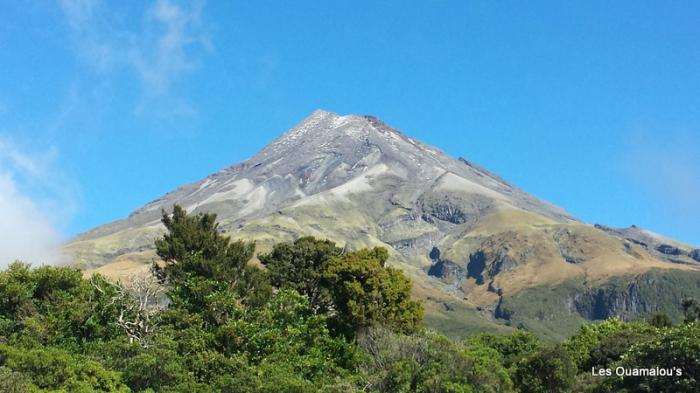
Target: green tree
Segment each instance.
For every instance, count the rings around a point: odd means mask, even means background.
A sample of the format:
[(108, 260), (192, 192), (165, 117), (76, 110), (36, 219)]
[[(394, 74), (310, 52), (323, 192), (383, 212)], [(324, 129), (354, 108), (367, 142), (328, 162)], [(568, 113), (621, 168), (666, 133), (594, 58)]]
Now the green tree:
[(288, 364), (301, 376), (309, 381), (326, 382), (335, 376), (347, 374), (347, 370), (354, 369), (358, 361), (355, 347), (340, 337), (331, 337), (326, 321), (326, 316), (313, 313), (307, 298), (290, 289), (285, 289), (276, 293), (266, 305), (247, 314), (241, 319), (231, 320), (217, 331), (216, 338), (220, 351), (226, 354), (246, 354), (252, 365), (257, 366), (274, 363), (279, 365)]
[(165, 265), (154, 264), (154, 270), (163, 281), (176, 284), (192, 276), (217, 279), (232, 282), (240, 280), (248, 261), (252, 258), (255, 247), (254, 243), (245, 243), (241, 241), (231, 242), (229, 238), (224, 236), (219, 232), (215, 213), (201, 213), (194, 215), (187, 215), (186, 211), (179, 205), (175, 205), (171, 216), (163, 209), (161, 220), (168, 232), (162, 238), (155, 241), (157, 255), (161, 258)]
[(473, 344), (462, 347), (446, 337), (430, 331), (424, 331), (409, 335), (394, 332), (382, 327), (373, 327), (358, 339), (359, 344), (367, 353), (367, 360), (362, 363), (362, 371), (371, 391), (384, 392), (479, 392), (487, 393), (496, 392), (509, 392), (513, 390), (512, 382), (501, 362), (501, 358), (495, 350), (478, 344)]
[(412, 300), (410, 294), (412, 284), (401, 271), (387, 266), (388, 253), (386, 249), (378, 248), (366, 249), (331, 258), (327, 268), (323, 275), (323, 283), (330, 291), (336, 311), (335, 320), (339, 329), (349, 335), (353, 335), (369, 327), (380, 324), (399, 332), (410, 333), (416, 331), (422, 321), (423, 307), (419, 302)]
[(291, 243), (279, 243), (275, 245), (270, 253), (259, 257), (261, 263), (265, 265), (269, 273), (272, 285), (279, 288), (290, 288), (308, 297), (311, 307), (318, 313), (327, 313), (332, 307), (332, 298), (328, 289), (323, 285), (323, 275), (331, 258), (341, 256), (343, 250), (328, 240), (321, 240), (310, 237), (302, 237)]
[(496, 350), (502, 358), (503, 363), (506, 368), (511, 368), (524, 358), (535, 353), (544, 348), (544, 343), (531, 332), (517, 331), (507, 335), (500, 335), (484, 333), (471, 337), (467, 341), (467, 345), (485, 346)]
[(24, 393), (36, 390), (36, 387), (32, 384), (27, 376), (21, 373), (12, 370), (4, 366), (0, 366), (0, 393)]
[(67, 351), (56, 348), (21, 348), (0, 344), (0, 364), (9, 369), (31, 378), (32, 384), (39, 388), (53, 391), (88, 392), (126, 392), (130, 390), (121, 381), (119, 373), (105, 369), (101, 364), (84, 356), (72, 354)]
[(0, 272), (0, 335), (15, 341), (31, 342), (40, 345), (55, 345), (65, 347), (80, 348), (92, 342), (113, 339), (122, 335), (123, 331), (117, 324), (120, 315), (134, 301), (129, 297), (118, 296), (117, 288), (100, 275), (94, 275), (89, 279), (85, 279), (79, 268), (44, 266), (31, 270), (28, 264), (14, 263), (6, 271)]
[(684, 323), (691, 323), (700, 320), (700, 302), (691, 298), (683, 300), (682, 305), (684, 312), (685, 318)]
[(568, 352), (561, 346), (555, 346), (546, 348), (526, 358), (519, 362), (515, 374), (515, 384), (521, 393), (544, 393), (569, 392), (575, 381), (576, 371), (576, 367)]
[(645, 323), (628, 323), (616, 318), (597, 323), (582, 326), (578, 332), (562, 344), (569, 351), (580, 372), (590, 372), (592, 367), (606, 367), (618, 359), (634, 344), (655, 338), (657, 329)]
[(625, 377), (611, 379), (613, 391), (646, 392), (700, 392), (700, 356), (700, 323), (689, 323), (665, 329), (654, 339), (638, 343), (632, 347), (616, 365), (628, 370), (635, 369), (661, 369), (668, 370), (669, 376)]
[(415, 331), (422, 319), (423, 310), (421, 304), (410, 299), (411, 283), (401, 271), (387, 266), (388, 252), (384, 248), (365, 249), (345, 254), (333, 242), (326, 240), (318, 240), (311, 237), (303, 237), (292, 243), (276, 244), (271, 253), (261, 256), (261, 261), (268, 269), (273, 285), (279, 288), (291, 288), (308, 297), (312, 308), (317, 313), (324, 313), (331, 316), (330, 322), (335, 330), (350, 337), (368, 327), (380, 324), (402, 332), (409, 333)]
[(663, 313), (655, 313), (649, 318), (648, 323), (650, 325), (657, 328), (665, 328), (670, 327), (674, 324), (671, 319), (667, 314)]
[(212, 292), (223, 292), (237, 295), (243, 303), (254, 306), (263, 304), (270, 293), (269, 281), (262, 270), (248, 264), (255, 250), (255, 244), (238, 241), (231, 242), (229, 238), (219, 232), (215, 214), (203, 213), (189, 216), (181, 206), (174, 205), (172, 216), (163, 210), (162, 222), (168, 231), (162, 238), (155, 241), (157, 255), (162, 259), (162, 263), (154, 262), (153, 271), (162, 282), (170, 286), (169, 295), (176, 305), (187, 307), (191, 310), (211, 310), (212, 306), (209, 302)]

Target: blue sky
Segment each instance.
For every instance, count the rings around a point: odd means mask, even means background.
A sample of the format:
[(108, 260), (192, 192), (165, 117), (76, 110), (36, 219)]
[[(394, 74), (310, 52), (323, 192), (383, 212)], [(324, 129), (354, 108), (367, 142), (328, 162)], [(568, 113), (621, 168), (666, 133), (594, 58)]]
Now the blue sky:
[(94, 0), (34, 1), (3, 1), (0, 25), (0, 213), (4, 216), (2, 248), (31, 260), (42, 248), (36, 238), (45, 238), (47, 246), (97, 225), (119, 218), (164, 193), (250, 156), (318, 107), (338, 113), (373, 114), (415, 138), (483, 165), (527, 191), (563, 207), (587, 222), (624, 226), (635, 224), (700, 246), (700, 26), (699, 2), (487, 2), (315, 1), (102, 2)]

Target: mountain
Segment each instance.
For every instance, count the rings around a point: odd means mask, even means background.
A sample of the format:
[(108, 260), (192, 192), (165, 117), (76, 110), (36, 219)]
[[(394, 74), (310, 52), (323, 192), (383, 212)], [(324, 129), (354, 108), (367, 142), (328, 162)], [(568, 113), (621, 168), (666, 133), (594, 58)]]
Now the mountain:
[(267, 251), (275, 242), (292, 240), (305, 234), (333, 240), (351, 249), (379, 245), (389, 248), (394, 265), (405, 270), (415, 282), (415, 295), (426, 301), (428, 323), (454, 336), (484, 329), (506, 330), (514, 326), (526, 327), (554, 340), (565, 336), (587, 320), (618, 316), (632, 320), (663, 309), (676, 319), (680, 318), (682, 298), (690, 296), (700, 297), (700, 250), (638, 228), (616, 229), (583, 223), (562, 209), (526, 193), (478, 165), (461, 158), (457, 159), (407, 136), (372, 116), (343, 116), (318, 110), (245, 162), (237, 164), (171, 192), (133, 212), (127, 218), (95, 228), (71, 240), (65, 247), (80, 267), (114, 276), (145, 268), (155, 256), (152, 243), (165, 230), (160, 223), (161, 210), (180, 204), (190, 212), (217, 212), (221, 229), (235, 239), (255, 240), (260, 253)]

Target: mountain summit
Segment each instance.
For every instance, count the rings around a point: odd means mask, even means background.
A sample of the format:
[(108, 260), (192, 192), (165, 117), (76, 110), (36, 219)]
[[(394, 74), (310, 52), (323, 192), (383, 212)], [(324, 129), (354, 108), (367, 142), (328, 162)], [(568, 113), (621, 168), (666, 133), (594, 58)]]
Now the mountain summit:
[[(247, 161), (228, 167), (195, 183), (177, 189), (133, 212), (125, 219), (98, 227), (73, 239), (65, 248), (81, 266), (114, 275), (146, 266), (153, 256), (152, 241), (164, 232), (160, 222), (161, 211), (179, 203), (190, 212), (217, 212), (221, 229), (235, 239), (254, 240), (262, 253), (275, 242), (292, 240), (305, 234), (330, 239), (351, 248), (380, 245), (391, 249), (393, 264), (406, 270), (416, 282), (416, 295), (428, 301), (429, 321), (457, 334), (466, 329), (502, 322), (529, 324), (552, 336), (565, 333), (584, 320), (615, 315), (631, 317), (653, 311), (658, 302), (633, 300), (626, 289), (597, 304), (595, 296), (611, 282), (633, 282), (650, 274), (696, 273), (700, 253), (681, 243), (665, 244), (663, 238), (652, 244), (637, 231), (586, 225), (557, 207), (516, 188), (494, 174), (462, 158), (457, 159), (405, 135), (372, 116), (339, 115), (319, 109)], [(548, 315), (530, 309), (529, 299), (538, 299), (542, 289), (562, 291)]]

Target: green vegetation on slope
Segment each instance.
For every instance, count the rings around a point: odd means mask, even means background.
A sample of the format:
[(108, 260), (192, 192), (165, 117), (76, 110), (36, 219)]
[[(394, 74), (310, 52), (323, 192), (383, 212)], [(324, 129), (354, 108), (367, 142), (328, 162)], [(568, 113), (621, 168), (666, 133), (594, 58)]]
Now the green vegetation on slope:
[(668, 269), (655, 269), (636, 276), (614, 277), (604, 283), (589, 286), (581, 281), (571, 280), (555, 285), (528, 288), (512, 296), (504, 296), (497, 310), (497, 316), (508, 321), (511, 326), (519, 326), (538, 333), (542, 337), (549, 341), (560, 341), (573, 334), (584, 324), (590, 321), (600, 321), (615, 317), (627, 320), (641, 320), (646, 319), (659, 312), (663, 312), (674, 322), (678, 323), (684, 320), (683, 300), (690, 298), (700, 299), (700, 272)]
[[(699, 308), (694, 300), (684, 302), (686, 324), (668, 327), (670, 318), (656, 314), (653, 324), (629, 323), (614, 319), (581, 328), (572, 338), (551, 346), (530, 333), (520, 330), (506, 335), (483, 333), (457, 342), (421, 326), (422, 306), (410, 298), (411, 283), (400, 271), (386, 266), (387, 254), (381, 247), (346, 253), (330, 242), (309, 238), (276, 245), (270, 253), (259, 258), (268, 268), (263, 270), (248, 265), (253, 246), (243, 242), (231, 242), (219, 233), (213, 214), (186, 215), (179, 207), (170, 215), (162, 217), (168, 233), (155, 244), (162, 262), (154, 266), (155, 277), (139, 277), (125, 283), (113, 283), (96, 274), (86, 279), (78, 269), (46, 266), (35, 269), (17, 262), (0, 273), (0, 392), (470, 392), (697, 392), (700, 372), (700, 326), (696, 322)], [(592, 370), (654, 368), (674, 370), (670, 377), (593, 376)]]

